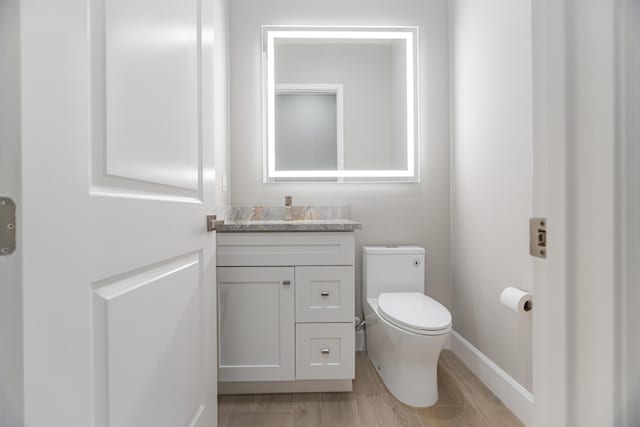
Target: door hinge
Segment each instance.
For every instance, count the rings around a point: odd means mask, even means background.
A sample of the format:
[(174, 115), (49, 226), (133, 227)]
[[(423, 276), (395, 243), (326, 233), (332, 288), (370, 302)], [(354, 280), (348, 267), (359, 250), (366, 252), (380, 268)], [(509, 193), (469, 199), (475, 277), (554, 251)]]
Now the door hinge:
[(0, 256), (4, 256), (12, 254), (16, 248), (16, 206), (14, 201), (8, 197), (0, 197)]
[(547, 258), (547, 222), (546, 218), (531, 218), (529, 222), (530, 240), (530, 254), (535, 257), (543, 258)]
[(216, 230), (219, 225), (223, 225), (224, 224), (224, 220), (222, 219), (218, 220), (216, 215), (207, 215), (206, 218), (207, 228), (207, 232), (211, 232)]

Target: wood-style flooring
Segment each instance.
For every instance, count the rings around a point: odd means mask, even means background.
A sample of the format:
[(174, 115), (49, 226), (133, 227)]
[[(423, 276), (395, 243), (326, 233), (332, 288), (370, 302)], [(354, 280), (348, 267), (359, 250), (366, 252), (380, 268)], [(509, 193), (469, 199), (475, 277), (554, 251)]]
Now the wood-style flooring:
[(220, 396), (218, 418), (220, 427), (296, 427), (300, 426), (321, 427), (349, 427), (353, 426), (372, 427), (392, 427), (396, 426), (435, 427), (445, 426), (458, 427), (502, 427), (523, 425), (469, 369), (451, 351), (443, 351), (440, 357), (438, 370), (439, 390), (439, 401), (431, 408), (414, 408), (400, 403), (388, 391), (374, 370), (365, 353), (356, 353), (356, 376), (352, 393), (311, 393)]

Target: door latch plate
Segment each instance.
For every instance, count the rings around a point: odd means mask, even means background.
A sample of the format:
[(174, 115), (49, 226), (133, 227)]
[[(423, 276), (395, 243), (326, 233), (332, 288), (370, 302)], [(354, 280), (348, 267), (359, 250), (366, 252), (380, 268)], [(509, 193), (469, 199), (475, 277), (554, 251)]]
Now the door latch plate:
[(13, 200), (8, 197), (0, 197), (0, 256), (4, 256), (12, 254), (16, 248), (16, 206)]
[(547, 258), (547, 223), (546, 218), (531, 218), (529, 223), (530, 227), (530, 254), (535, 257), (543, 258)]
[(224, 224), (224, 220), (220, 219), (221, 220), (217, 219), (216, 215), (207, 215), (206, 219), (207, 227), (207, 231), (210, 232), (216, 231), (217, 227)]

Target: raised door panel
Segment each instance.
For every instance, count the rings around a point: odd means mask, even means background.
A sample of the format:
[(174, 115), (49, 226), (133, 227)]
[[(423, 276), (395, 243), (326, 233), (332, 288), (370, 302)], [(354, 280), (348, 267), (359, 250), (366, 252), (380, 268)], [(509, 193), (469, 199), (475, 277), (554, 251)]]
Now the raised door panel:
[(94, 284), (94, 375), (96, 383), (95, 420), (97, 426), (125, 427), (147, 425), (172, 427), (177, 426), (195, 426), (204, 410), (203, 399), (205, 392), (205, 344), (203, 340), (206, 322), (202, 301), (205, 295), (202, 282), (200, 253), (194, 253), (131, 274)]
[(334, 323), (326, 324), (317, 323), (313, 324), (296, 324), (296, 379), (302, 380), (329, 379), (352, 379), (355, 375), (355, 332), (353, 323)]
[(293, 380), (295, 375), (294, 284), (294, 267), (227, 267), (218, 269), (219, 335), (219, 381), (227, 382), (238, 381), (260, 381)]
[(203, 7), (200, 0), (170, 0), (159, 3), (152, 0), (96, 0), (92, 8), (92, 68), (93, 116), (92, 127), (94, 143), (93, 152), (93, 177), (94, 191), (104, 191), (111, 188), (137, 193), (158, 193), (169, 196), (200, 198), (202, 177), (202, 133), (201, 118), (203, 81), (200, 68), (203, 44), (211, 42), (202, 38), (209, 33), (200, 31)]
[(320, 267), (296, 267), (296, 322), (353, 322), (355, 314), (355, 287), (354, 268), (350, 266), (324, 266)]

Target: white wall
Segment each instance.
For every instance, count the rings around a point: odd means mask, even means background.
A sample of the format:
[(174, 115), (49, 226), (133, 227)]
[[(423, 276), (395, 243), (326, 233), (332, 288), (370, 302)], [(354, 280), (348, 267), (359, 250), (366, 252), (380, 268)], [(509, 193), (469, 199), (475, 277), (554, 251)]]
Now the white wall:
[(18, 208), (17, 229), (19, 238), (17, 251), (8, 256), (0, 256), (0, 427), (17, 427), (22, 425), (23, 415), (22, 316), (20, 215), (20, 76), (19, 0), (1, 0), (0, 5), (0, 195), (11, 197), (16, 203)]
[(532, 315), (518, 315), (500, 306), (499, 297), (503, 288), (512, 285), (527, 290), (532, 290), (533, 263), (528, 251), (528, 221), (532, 211), (532, 53), (530, 0), (456, 0), (451, 6), (452, 38), (452, 116), (453, 120), (452, 173), (452, 197), (453, 322), (455, 330), (529, 391), (532, 387)]
[[(304, 0), (232, 0), (230, 4), (230, 46), (231, 144), (232, 204), (283, 204), (285, 195), (293, 195), (294, 204), (344, 204), (350, 206), (353, 219), (363, 222), (363, 230), (357, 232), (358, 252), (362, 244), (382, 244), (391, 243), (416, 244), (425, 247), (427, 256), (426, 281), (427, 293), (450, 307), (449, 192), (449, 76), (447, 0), (406, 0), (401, 3), (387, 0), (318, 1)], [(263, 184), (262, 179), (261, 87), (261, 24), (324, 25), (420, 26), (420, 40), (421, 162), (421, 183), (351, 184)], [(360, 290), (360, 251), (356, 268), (357, 312), (361, 311)]]

